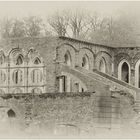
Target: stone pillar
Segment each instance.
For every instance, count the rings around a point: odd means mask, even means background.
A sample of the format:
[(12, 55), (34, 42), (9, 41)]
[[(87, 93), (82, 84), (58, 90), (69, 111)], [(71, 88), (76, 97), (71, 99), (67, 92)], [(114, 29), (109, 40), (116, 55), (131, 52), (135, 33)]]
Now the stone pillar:
[(76, 51), (75, 56), (75, 67), (79, 66), (79, 53), (80, 52)]
[(63, 78), (61, 76), (59, 79), (59, 92), (63, 92)]
[(134, 86), (135, 86), (135, 69), (132, 67), (130, 71), (130, 84)]
[(67, 89), (66, 87), (67, 92), (71, 92), (71, 79), (68, 75), (66, 79)]
[(114, 61), (112, 61), (111, 66), (112, 67), (111, 70), (112, 68), (111, 73), (113, 77), (114, 75)]

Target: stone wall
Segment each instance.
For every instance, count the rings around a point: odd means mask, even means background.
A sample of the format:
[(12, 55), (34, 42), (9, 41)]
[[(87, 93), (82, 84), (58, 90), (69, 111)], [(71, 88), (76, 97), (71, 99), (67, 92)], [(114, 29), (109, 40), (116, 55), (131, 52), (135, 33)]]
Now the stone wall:
[[(121, 128), (123, 128), (126, 122), (130, 123), (134, 113), (129, 101), (125, 96), (111, 97), (105, 87), (100, 91), (89, 93), (90, 92), (78, 93), (60, 93), (62, 94), (56, 93), (51, 93), (36, 95), (26, 94), (22, 95), (2, 95), (0, 98), (1, 102), (0, 103), (1, 121), (0, 119), (1, 126), (3, 126), (2, 130), (9, 132), (7, 129), (8, 128), (12, 131), (14, 126), (19, 132), (23, 131), (26, 135), (31, 136), (38, 137), (38, 136), (42, 138), (48, 136), (55, 137), (68, 137), (72, 136), (76, 137), (90, 137), (99, 136), (99, 131), (104, 129), (105, 133), (109, 130), (118, 130)], [(15, 113), (15, 117), (8, 116), (7, 113), (11, 108)], [(102, 94), (104, 90), (104, 95)]]
[(36, 50), (40, 55), (43, 61), (45, 67), (44, 68), (45, 74), (45, 78), (44, 76), (46, 82), (45, 83), (45, 87), (46, 87), (45, 91), (50, 92), (55, 92), (56, 90), (56, 85), (55, 87), (56, 81), (56, 71), (55, 67), (56, 53), (57, 40), (54, 36), (54, 38), (25, 38), (13, 39), (5, 40), (1, 41), (0, 45), (1, 51), (2, 49), (7, 56), (8, 56), (9, 52), (13, 49), (11, 48), (20, 48), (24, 51), (22, 52), (27, 52), (32, 48)]

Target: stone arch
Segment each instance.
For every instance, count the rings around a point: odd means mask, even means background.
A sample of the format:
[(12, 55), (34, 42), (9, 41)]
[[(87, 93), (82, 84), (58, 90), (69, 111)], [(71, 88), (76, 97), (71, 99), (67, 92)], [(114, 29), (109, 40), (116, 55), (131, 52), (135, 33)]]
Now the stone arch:
[(15, 64), (18, 65), (24, 64), (23, 63), (23, 55), (19, 54), (16, 59), (16, 60)]
[(72, 61), (71, 63), (72, 59), (71, 61), (71, 55), (69, 51), (67, 51), (64, 56), (65, 62), (66, 65), (71, 66), (71, 65)]
[(58, 55), (57, 58), (58, 62), (65, 63), (65, 55), (68, 51), (71, 57), (71, 67), (75, 67), (76, 55), (76, 50), (72, 45), (68, 44), (62, 44), (61, 46), (57, 47), (57, 51)]
[(88, 56), (85, 54), (82, 58), (82, 67), (88, 70), (89, 70), (90, 67), (89, 60)]
[(128, 83), (130, 83), (130, 73), (131, 75), (130, 70), (130, 65), (127, 60), (124, 59), (119, 63), (118, 68), (118, 79)]
[(104, 65), (105, 62), (106, 67), (104, 71), (108, 74), (112, 74), (112, 56), (106, 52), (105, 51), (101, 51), (97, 53), (96, 56), (96, 62), (95, 60), (96, 67), (99, 71), (100, 69), (99, 70), (101, 62), (102, 61)]
[[(94, 66), (94, 54), (91, 50), (86, 48), (83, 48), (79, 50), (79, 54), (77, 55), (79, 55), (78, 59), (78, 63), (79, 63), (81, 67), (83, 67), (88, 70), (93, 70)], [(85, 67), (83, 66), (85, 63)]]
[(72, 48), (76, 51), (78, 51), (74, 46), (68, 43), (63, 43), (56, 48), (58, 49), (64, 46), (68, 46)]
[(21, 55), (19, 54), (23, 55), (24, 58), (25, 54), (22, 49), (23, 48), (14, 48), (10, 50), (8, 56), (11, 58), (17, 57), (17, 55)]
[(130, 56), (126, 53), (119, 53), (115, 55), (114, 58), (114, 73), (116, 76), (117, 78), (118, 76), (118, 66), (121, 61), (126, 60), (130, 65), (131, 67), (131, 60), (132, 60)]
[(24, 61), (25, 56), (25, 52), (20, 48), (15, 48), (10, 51), (8, 56), (10, 61), (10, 66), (15, 67), (15, 65), (20, 67), (20, 65), (25, 64)]
[(117, 64), (118, 66), (120, 62), (125, 59), (126, 61), (127, 59), (127, 63), (128, 61), (130, 65), (131, 61), (131, 58), (128, 54), (124, 53), (120, 53), (114, 56), (116, 66)]
[(109, 56), (111, 59), (112, 57), (113, 56), (109, 53), (105, 51), (100, 51), (95, 55), (97, 56), (101, 54), (105, 54)]
[(35, 62), (39, 63), (40, 64), (44, 64), (43, 58), (42, 58), (37, 50), (33, 48), (30, 48), (28, 52), (27, 51), (28, 63), (30, 65), (34, 65), (35, 64), (36, 66)]
[(8, 117), (11, 118), (15, 118), (16, 117), (16, 113), (11, 109), (10, 108), (7, 112)]
[(102, 57), (99, 64), (99, 70), (104, 73), (106, 73), (106, 62), (104, 58)]
[(34, 64), (37, 65), (41, 63), (41, 61), (37, 56), (34, 60)]

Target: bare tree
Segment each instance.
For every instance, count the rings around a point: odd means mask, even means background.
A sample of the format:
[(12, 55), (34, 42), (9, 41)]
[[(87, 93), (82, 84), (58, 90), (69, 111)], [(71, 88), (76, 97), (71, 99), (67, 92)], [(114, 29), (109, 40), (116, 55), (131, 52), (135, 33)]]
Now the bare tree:
[(86, 34), (88, 30), (87, 26), (90, 24), (87, 22), (87, 16), (85, 11), (83, 10), (84, 11), (77, 10), (73, 12), (71, 12), (69, 25), (72, 31), (74, 39), (75, 38), (80, 38), (80, 35), (84, 33)]
[(14, 19), (13, 22), (13, 24), (11, 32), (11, 37), (24, 37), (25, 35), (25, 29), (24, 22), (22, 20)]
[(34, 16), (29, 16), (31, 17), (24, 18), (25, 26), (26, 35), (30, 37), (35, 37), (40, 35), (42, 26), (42, 19), (40, 17)]
[(1, 22), (0, 25), (1, 29), (0, 27), (1, 35), (1, 37), (4, 38), (10, 38), (11, 37), (11, 33), (12, 29), (13, 19), (4, 18)]
[(100, 21), (101, 23), (100, 19), (99, 14), (96, 12), (90, 14), (89, 12), (89, 16), (88, 19), (90, 22), (90, 28), (94, 31), (98, 30), (99, 29)]
[(52, 15), (52, 16), (48, 18), (48, 22), (55, 32), (60, 36), (66, 36), (66, 33), (69, 37), (67, 30), (69, 22), (69, 11), (67, 11), (65, 10), (60, 12), (58, 11)]

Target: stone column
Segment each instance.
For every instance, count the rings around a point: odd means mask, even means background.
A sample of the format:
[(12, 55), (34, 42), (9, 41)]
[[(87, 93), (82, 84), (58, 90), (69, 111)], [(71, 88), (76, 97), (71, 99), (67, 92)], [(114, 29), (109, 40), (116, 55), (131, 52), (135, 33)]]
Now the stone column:
[(130, 84), (134, 86), (135, 86), (135, 70), (133, 66), (130, 71)]
[(76, 51), (75, 56), (75, 67), (79, 66), (79, 53), (80, 52)]
[(59, 92), (63, 92), (63, 78), (61, 76), (59, 79)]

